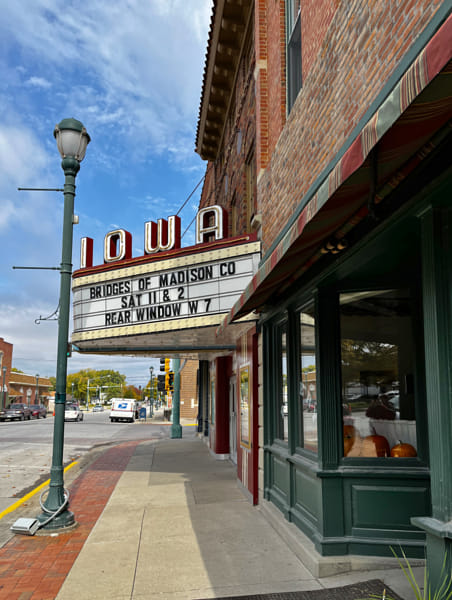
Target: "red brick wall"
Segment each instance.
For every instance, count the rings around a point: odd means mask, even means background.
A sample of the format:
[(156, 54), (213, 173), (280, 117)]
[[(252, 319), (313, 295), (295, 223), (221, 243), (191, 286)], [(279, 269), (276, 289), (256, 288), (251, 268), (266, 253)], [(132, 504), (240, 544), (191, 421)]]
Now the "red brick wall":
[(198, 392), (197, 379), (198, 361), (194, 360), (187, 360), (181, 372), (180, 408), (180, 418), (196, 419), (198, 412)]
[[(268, 67), (268, 107), (269, 117), (268, 148), (269, 156), (272, 153), (286, 120), (286, 87), (285, 64), (285, 22), (284, 1), (279, 0), (276, 2), (268, 1), (267, 18)], [(265, 168), (266, 164), (263, 160), (263, 165)]]
[[(258, 182), (258, 197), (263, 220), (262, 238), (264, 253), (279, 234), (315, 179), (334, 157), (389, 78), (409, 48), (426, 26), (441, 4), (441, 0), (355, 0), (351, 2), (332, 0), (302, 0), (302, 44), (303, 86), (286, 123), (278, 135), (276, 131), (267, 137), (276, 143), (269, 146), (270, 162)], [(269, 57), (268, 98), (268, 106), (261, 105), (262, 114), (258, 114), (257, 132), (263, 131), (260, 121), (266, 122), (267, 114), (277, 114), (281, 107), (280, 101), (282, 82), (277, 76), (277, 66), (272, 64)], [(268, 46), (277, 49), (275, 38), (276, 31), (282, 37), (279, 8), (283, 1), (266, 0)], [(271, 125), (277, 127), (279, 121), (276, 117)], [(258, 139), (257, 146), (263, 148), (267, 140), (260, 144)]]
[[(9, 380), (12, 366), (13, 344), (7, 342), (2, 338), (0, 338), (0, 350), (3, 354), (1, 365), (2, 369), (5, 365), (7, 367), (7, 371), (5, 377), (5, 384), (7, 385)], [(0, 371), (0, 386), (3, 385), (3, 371)], [(1, 386), (0, 389), (1, 392)]]

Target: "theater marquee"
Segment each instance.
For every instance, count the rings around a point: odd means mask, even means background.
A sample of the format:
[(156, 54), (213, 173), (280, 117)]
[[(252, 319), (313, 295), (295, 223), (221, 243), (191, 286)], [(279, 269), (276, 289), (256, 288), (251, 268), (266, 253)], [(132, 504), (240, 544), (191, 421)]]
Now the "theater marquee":
[(108, 348), (137, 349), (158, 348), (160, 353), (164, 350), (199, 349), (221, 345), (215, 334), (217, 328), (256, 272), (260, 258), (260, 243), (252, 236), (247, 236), (199, 244), (191, 247), (135, 258), (78, 270), (73, 274), (73, 310), (74, 326), (72, 341), (82, 351), (98, 351)]

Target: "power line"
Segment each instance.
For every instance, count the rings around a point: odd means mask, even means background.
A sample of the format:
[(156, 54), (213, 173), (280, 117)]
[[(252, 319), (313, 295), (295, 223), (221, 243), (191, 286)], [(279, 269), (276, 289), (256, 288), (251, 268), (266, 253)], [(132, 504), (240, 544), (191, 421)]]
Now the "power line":
[[(181, 206), (176, 214), (176, 217), (180, 213), (197, 189), (205, 179), (207, 175), (212, 167), (213, 163), (212, 163), (207, 167), (206, 171), (203, 176), (196, 185), (195, 187)], [(182, 235), (181, 240), (190, 228), (196, 218), (196, 214)]]
[(207, 174), (207, 170), (206, 172), (200, 180), (195, 187), (181, 206), (176, 214), (176, 216), (179, 215), (179, 214), (193, 195), (197, 189), (201, 184), (204, 180)]

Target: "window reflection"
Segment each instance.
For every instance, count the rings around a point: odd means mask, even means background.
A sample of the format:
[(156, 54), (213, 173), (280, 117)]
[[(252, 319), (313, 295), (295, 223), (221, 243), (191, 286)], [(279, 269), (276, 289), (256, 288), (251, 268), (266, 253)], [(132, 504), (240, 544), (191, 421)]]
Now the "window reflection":
[(300, 446), (317, 453), (318, 445), (317, 418), (317, 380), (316, 376), (315, 329), (314, 306), (313, 303), (306, 307), (299, 313), (300, 331), (300, 344), (301, 358), (300, 371), (301, 375), (300, 380), (300, 400), (301, 404), (299, 412), (301, 419), (299, 430), (300, 430), (300, 438), (299, 442)]
[(355, 457), (417, 456), (417, 447), (413, 381), (414, 363), (412, 327), (412, 306), (409, 290), (383, 290), (341, 294), (340, 301), (342, 401), (344, 444), (344, 457)]
[(287, 334), (285, 328), (280, 329), (279, 338), (280, 351), (279, 354), (280, 359), (279, 368), (278, 403), (278, 410), (279, 414), (278, 425), (278, 433), (277, 437), (285, 441), (288, 441), (288, 391), (287, 355)]

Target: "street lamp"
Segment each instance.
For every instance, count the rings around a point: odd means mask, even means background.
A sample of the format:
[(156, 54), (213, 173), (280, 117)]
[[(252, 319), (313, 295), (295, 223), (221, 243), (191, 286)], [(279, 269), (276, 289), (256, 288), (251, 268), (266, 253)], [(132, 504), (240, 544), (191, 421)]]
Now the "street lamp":
[(154, 413), (154, 399), (153, 395), (154, 391), (153, 384), (153, 373), (154, 369), (152, 365), (149, 369), (150, 371), (150, 417), (153, 417)]
[[(44, 512), (37, 517), (45, 529), (53, 530), (71, 526), (75, 521), (74, 514), (68, 510), (64, 487), (63, 472), (64, 416), (66, 399), (67, 371), (67, 347), (68, 343), (72, 263), (73, 228), (74, 218), (75, 179), (86, 151), (90, 138), (82, 123), (72, 118), (63, 119), (55, 128), (54, 135), (62, 160), (61, 166), (65, 174), (63, 227), (62, 240), (62, 259), (60, 267), (60, 287), (56, 376), (55, 410), (52, 463), (50, 474), (49, 492), (44, 503)], [(61, 510), (56, 517), (49, 521), (49, 514)]]
[(35, 404), (38, 404), (39, 402), (39, 374), (36, 374), (36, 385), (35, 400)]
[(0, 410), (3, 410), (5, 406), (4, 396), (5, 394), (5, 379), (7, 371), (7, 367), (3, 365), (2, 369), (3, 373), (2, 392), (1, 399), (1, 403)]

